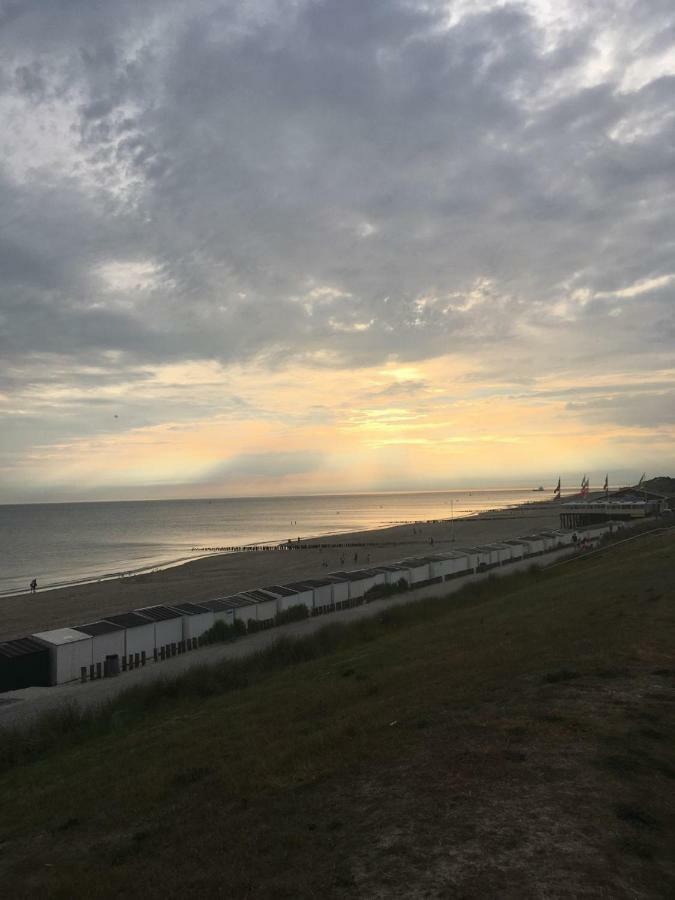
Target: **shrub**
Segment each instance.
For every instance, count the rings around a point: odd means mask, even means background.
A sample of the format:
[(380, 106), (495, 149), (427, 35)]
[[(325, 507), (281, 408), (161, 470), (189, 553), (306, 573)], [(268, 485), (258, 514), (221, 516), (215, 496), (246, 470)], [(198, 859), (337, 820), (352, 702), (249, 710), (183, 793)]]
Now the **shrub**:
[(364, 598), (368, 601), (387, 597), (399, 594), (405, 592), (409, 589), (409, 583), (402, 577), (396, 584), (382, 584), (376, 585), (371, 588), (365, 593)]
[(217, 620), (202, 636), (202, 642), (209, 643), (223, 642), (234, 639), (239, 636), (246, 633), (246, 625), (242, 622), (236, 619), (231, 625), (222, 620)]
[(303, 604), (295, 605), (284, 611), (277, 613), (275, 620), (276, 624), (279, 625), (302, 620), (309, 618), (309, 612), (307, 607), (304, 603)]

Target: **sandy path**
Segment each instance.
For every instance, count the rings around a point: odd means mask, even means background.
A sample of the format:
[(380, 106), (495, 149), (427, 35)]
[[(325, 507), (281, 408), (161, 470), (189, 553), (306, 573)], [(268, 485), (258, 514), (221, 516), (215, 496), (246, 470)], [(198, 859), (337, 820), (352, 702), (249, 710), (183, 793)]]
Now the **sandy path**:
[(323, 575), (332, 570), (363, 568), (463, 545), (467, 546), (521, 536), (542, 529), (559, 527), (559, 511), (553, 504), (540, 503), (497, 512), (485, 513), (473, 518), (454, 520), (454, 543), (449, 522), (397, 526), (376, 531), (360, 532), (318, 539), (315, 543), (340, 543), (357, 542), (368, 545), (356, 548), (314, 549), (219, 554), (177, 567), (133, 577), (4, 598), (0, 598), (0, 640), (54, 628), (85, 623), (108, 615), (155, 604), (168, 604), (184, 601), (199, 601), (248, 589)]

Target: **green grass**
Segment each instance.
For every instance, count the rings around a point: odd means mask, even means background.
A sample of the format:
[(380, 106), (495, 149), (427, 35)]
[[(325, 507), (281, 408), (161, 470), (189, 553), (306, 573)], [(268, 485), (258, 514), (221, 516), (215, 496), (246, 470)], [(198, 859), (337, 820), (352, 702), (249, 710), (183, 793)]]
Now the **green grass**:
[(97, 714), (44, 721), (30, 733), (0, 736), (0, 882), (8, 896), (103, 897), (113, 896), (334, 897), (407, 897), (670, 896), (675, 886), (672, 859), (675, 723), (673, 680), (675, 554), (671, 537), (648, 538), (554, 570), (476, 584), (451, 597), (391, 608), (374, 619), (347, 626), (333, 624), (301, 641), (283, 640), (257, 657), (188, 673), (172, 681), (131, 691)]

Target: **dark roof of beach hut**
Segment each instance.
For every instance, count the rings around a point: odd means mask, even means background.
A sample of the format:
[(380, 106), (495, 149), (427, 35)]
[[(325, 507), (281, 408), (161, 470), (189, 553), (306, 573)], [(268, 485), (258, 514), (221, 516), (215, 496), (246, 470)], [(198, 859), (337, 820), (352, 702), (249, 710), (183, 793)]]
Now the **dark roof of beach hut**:
[(311, 585), (305, 581), (300, 582), (295, 582), (282, 586), (290, 589), (294, 593), (299, 593), (311, 589)]
[(183, 614), (192, 616), (209, 612), (210, 610), (204, 606), (190, 602), (182, 602), (184, 603), (173, 604), (172, 608)]
[(151, 607), (143, 608), (135, 610), (135, 612), (144, 617), (154, 621), (161, 621), (180, 618), (179, 613), (175, 610), (163, 605), (157, 605)]
[(257, 601), (262, 602), (274, 601), (278, 598), (274, 595), (261, 589), (253, 589), (248, 591), (242, 592), (245, 596), (251, 597)]
[(252, 598), (239, 594), (216, 599), (224, 605), (222, 608), (239, 608), (252, 605), (256, 602)]
[(271, 592), (280, 596), (290, 596), (298, 593), (298, 591), (293, 589), (287, 585), (274, 585), (263, 589), (269, 592)]
[(87, 623), (82, 625), (74, 626), (75, 630), (79, 631), (90, 636), (95, 637), (124, 630), (123, 626), (106, 620), (100, 620), (91, 623)]
[(329, 586), (333, 584), (334, 580), (330, 578), (323, 578), (319, 579), (311, 579), (305, 582), (308, 586), (313, 587), (318, 587)]
[(149, 620), (142, 615), (140, 615), (134, 612), (127, 612), (127, 613), (112, 615), (106, 617), (106, 621), (119, 625), (126, 628), (145, 626), (150, 624)]
[(36, 653), (44, 653), (46, 650), (45, 645), (31, 637), (25, 637), (11, 640), (0, 643), (0, 656), (7, 658), (14, 658), (28, 655)]
[(232, 607), (222, 598), (209, 599), (211, 600), (200, 601), (200, 605), (214, 612), (224, 610)]

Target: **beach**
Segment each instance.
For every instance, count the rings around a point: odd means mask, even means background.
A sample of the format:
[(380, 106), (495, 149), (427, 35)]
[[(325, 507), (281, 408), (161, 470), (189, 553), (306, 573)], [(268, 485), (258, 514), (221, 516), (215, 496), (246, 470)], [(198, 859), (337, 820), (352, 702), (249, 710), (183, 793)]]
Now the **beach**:
[(0, 641), (44, 630), (87, 623), (113, 614), (147, 606), (189, 601), (196, 602), (245, 590), (310, 578), (319, 578), (333, 571), (352, 570), (386, 564), (411, 556), (419, 556), (521, 536), (537, 531), (559, 527), (559, 508), (552, 502), (536, 502), (509, 509), (489, 511), (466, 518), (400, 525), (392, 527), (303, 540), (300, 548), (214, 554), (179, 566), (134, 576), (0, 598)]

